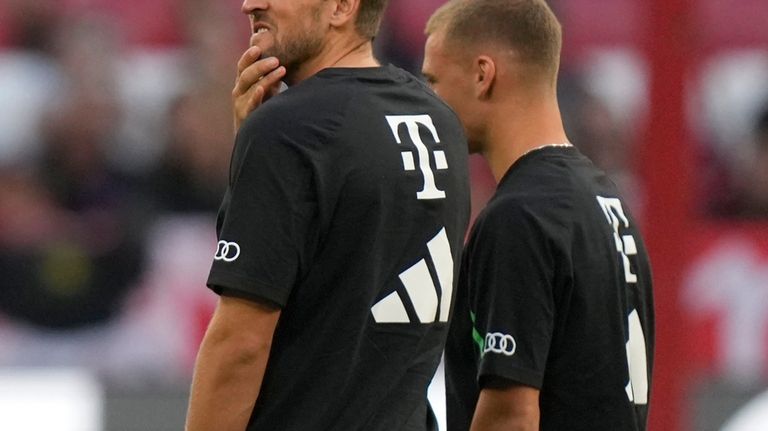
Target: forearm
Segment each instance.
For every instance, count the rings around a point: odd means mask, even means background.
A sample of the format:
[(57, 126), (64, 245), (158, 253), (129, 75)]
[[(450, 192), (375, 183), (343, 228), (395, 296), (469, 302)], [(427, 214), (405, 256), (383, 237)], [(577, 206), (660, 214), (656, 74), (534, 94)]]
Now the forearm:
[(483, 389), (478, 400), (471, 427), (471, 431), (539, 431), (540, 413), (538, 403), (538, 391), (531, 388), (519, 386), (505, 390), (489, 389)]
[(186, 431), (243, 431), (246, 427), (260, 389), (269, 353), (269, 346), (265, 344), (263, 348), (244, 351), (230, 340), (216, 340), (212, 337), (206, 336), (199, 352), (192, 385)]
[(192, 384), (186, 431), (243, 431), (246, 427), (260, 389), (269, 353), (269, 346), (265, 344), (262, 349), (244, 351), (229, 340), (216, 340), (211, 337), (206, 336), (199, 353)]
[(247, 425), (260, 390), (270, 352), (273, 334), (280, 313), (277, 309), (257, 303), (234, 298), (222, 297), (200, 348), (194, 372), (186, 427), (186, 431), (244, 431)]
[(479, 414), (475, 413), (470, 431), (539, 431), (539, 423), (538, 418), (524, 417), (493, 416), (485, 414)]

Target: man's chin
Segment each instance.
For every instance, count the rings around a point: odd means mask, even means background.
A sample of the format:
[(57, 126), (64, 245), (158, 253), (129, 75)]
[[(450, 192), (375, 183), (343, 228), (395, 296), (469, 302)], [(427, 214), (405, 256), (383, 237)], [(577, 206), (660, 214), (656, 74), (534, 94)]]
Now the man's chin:
[(270, 35), (259, 34), (255, 34), (251, 36), (250, 42), (250, 46), (252, 47), (256, 46), (260, 48), (262, 53), (261, 56), (263, 58), (274, 56), (274, 42)]

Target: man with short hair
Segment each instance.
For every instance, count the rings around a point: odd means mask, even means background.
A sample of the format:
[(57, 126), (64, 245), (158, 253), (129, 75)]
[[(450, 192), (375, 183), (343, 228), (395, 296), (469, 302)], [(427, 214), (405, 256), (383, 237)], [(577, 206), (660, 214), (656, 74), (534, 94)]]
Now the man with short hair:
[(446, 352), (446, 378), (448, 386), (448, 421), (450, 430), (636, 431), (645, 429), (653, 352), (654, 319), (649, 262), (638, 228), (612, 182), (567, 141), (555, 93), (561, 43), (561, 27), (544, 0), (452, 0), (436, 12), (427, 25), (428, 36), (423, 72), (435, 91), (455, 109), (463, 123), (471, 150), (485, 156), (499, 187), (473, 227), (463, 256), (461, 277)]
[[(187, 423), (187, 431), (271, 430), (418, 431), (435, 430), (426, 390), (439, 362), (444, 344), (461, 249), (469, 214), (466, 142), (457, 116), (417, 78), (397, 68), (380, 66), (372, 54), (371, 42), (386, 4), (381, 0), (244, 0), (243, 11), (251, 18), (252, 46), (240, 59), (233, 99), (238, 134), (230, 168), (230, 184), (217, 220), (219, 241), (207, 285), (221, 296), (197, 358)], [(283, 93), (276, 92), (281, 79), (290, 86)]]

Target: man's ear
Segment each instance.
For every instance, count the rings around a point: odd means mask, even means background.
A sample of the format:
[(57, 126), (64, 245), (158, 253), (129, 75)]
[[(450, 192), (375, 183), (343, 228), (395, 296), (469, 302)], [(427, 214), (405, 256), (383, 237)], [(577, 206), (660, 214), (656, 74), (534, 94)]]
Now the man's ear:
[(496, 65), (494, 59), (486, 55), (481, 55), (476, 58), (473, 65), (475, 93), (476, 97), (482, 100), (490, 98), (494, 88), (497, 75)]
[(333, 27), (342, 27), (351, 22), (354, 23), (358, 14), (361, 0), (330, 0), (332, 11), (330, 21), (330, 25)]

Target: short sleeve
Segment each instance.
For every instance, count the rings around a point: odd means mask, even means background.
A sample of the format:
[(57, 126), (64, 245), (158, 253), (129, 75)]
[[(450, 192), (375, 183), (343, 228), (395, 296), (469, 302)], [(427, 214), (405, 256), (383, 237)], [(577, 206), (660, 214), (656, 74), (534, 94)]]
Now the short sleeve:
[(273, 123), (266, 127), (246, 123), (237, 138), (230, 170), (230, 184), (219, 214), (218, 245), (207, 284), (217, 293), (225, 292), (244, 297), (267, 300), (281, 307), (285, 305), (294, 285), (306, 267), (315, 232), (317, 202), (313, 179), (314, 166), (306, 145), (317, 138), (310, 136), (300, 128), (287, 128)]
[(478, 378), (481, 386), (490, 379), (505, 379), (537, 388), (541, 387), (554, 326), (554, 302), (553, 295), (554, 261), (552, 247), (545, 225), (535, 210), (518, 205), (513, 201), (495, 203), (478, 222), (468, 247), (468, 281), (472, 294), (472, 308), (475, 312), (473, 317), (479, 343), (482, 339), (481, 357), (478, 368)]

